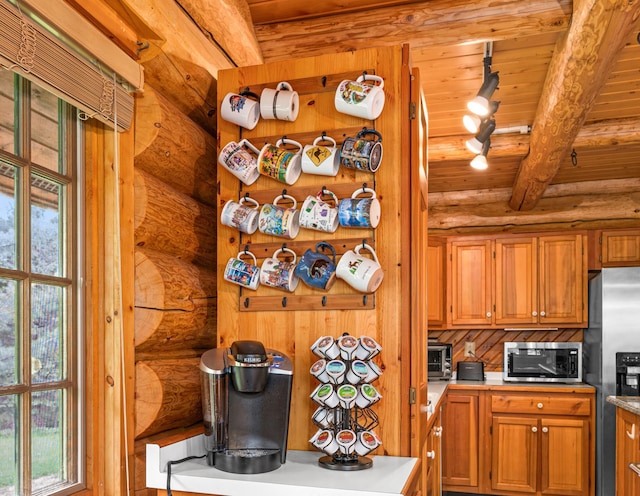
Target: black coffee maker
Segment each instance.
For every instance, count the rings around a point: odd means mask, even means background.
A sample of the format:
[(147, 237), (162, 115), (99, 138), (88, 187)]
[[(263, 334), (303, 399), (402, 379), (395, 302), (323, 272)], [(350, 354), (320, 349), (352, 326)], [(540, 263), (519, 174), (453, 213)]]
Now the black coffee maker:
[(276, 469), (286, 461), (287, 441), (293, 373), (293, 366), (290, 359), (278, 351), (265, 349), (262, 343), (257, 341), (236, 341), (228, 348), (218, 348), (207, 351), (202, 355), (200, 365), (202, 389), (202, 401), (208, 464), (226, 472), (249, 474), (268, 472)]
[(640, 396), (640, 353), (622, 352), (616, 353), (616, 395), (623, 396)]

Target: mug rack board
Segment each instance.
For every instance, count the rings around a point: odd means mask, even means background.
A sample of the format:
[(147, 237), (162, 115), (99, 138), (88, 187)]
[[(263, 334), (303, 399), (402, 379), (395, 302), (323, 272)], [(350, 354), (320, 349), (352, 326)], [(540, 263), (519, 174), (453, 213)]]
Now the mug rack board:
[[(306, 119), (308, 124), (302, 132), (292, 132), (293, 122), (261, 119), (252, 131), (239, 126), (233, 138), (237, 143), (246, 138), (258, 151), (266, 144), (274, 144), (280, 139), (293, 140), (303, 145), (312, 144), (319, 136), (328, 136), (334, 140), (339, 151), (345, 139), (356, 136), (364, 129), (376, 131), (376, 121), (350, 117), (333, 119), (326, 117), (338, 113), (332, 100), (340, 81), (357, 78), (361, 73), (376, 74), (374, 69), (364, 68), (359, 72), (332, 74), (320, 77), (286, 80), (300, 96), (300, 107), (297, 120)], [(376, 294), (357, 291), (344, 281), (339, 279), (327, 290), (309, 287), (301, 281), (293, 291), (286, 291), (261, 284), (255, 290), (237, 286), (239, 312), (319, 310), (370, 310), (376, 307)], [(285, 252), (292, 249), (299, 261), (301, 256), (321, 242), (329, 243), (335, 251), (335, 263), (345, 253), (361, 245), (367, 245), (376, 251), (376, 228), (356, 228), (339, 226), (334, 233), (301, 228), (294, 239), (265, 234), (259, 230), (248, 234), (221, 224), (218, 217), (219, 235), (229, 235), (229, 242), (236, 246), (238, 254), (248, 251), (256, 257), (256, 266), (261, 267), (265, 259), (272, 256), (279, 249), (283, 250), (281, 260), (292, 261), (294, 257)], [(258, 202), (260, 208), (281, 195), (295, 198), (298, 210), (307, 196), (315, 196), (326, 190), (333, 193), (340, 200), (349, 198), (359, 190), (373, 190), (377, 195), (376, 173), (340, 166), (336, 177), (303, 173), (295, 183), (290, 185), (262, 175), (250, 187), (233, 177), (237, 185), (235, 191), (219, 193), (219, 213), (227, 201), (239, 202), (244, 196)], [(280, 81), (276, 79), (272, 82), (234, 88), (238, 94), (246, 91), (260, 96), (263, 89), (276, 87)], [(219, 163), (218, 176), (232, 174)], [(331, 128), (331, 121), (353, 124)], [(227, 144), (230, 135), (226, 134), (225, 142), (219, 142), (219, 150)], [(285, 198), (281, 201), (283, 206), (292, 207), (291, 202)], [(384, 200), (378, 195), (381, 210), (384, 210)], [(380, 169), (386, 166), (383, 155)], [(380, 258), (380, 264), (385, 267), (384, 260)], [(371, 253), (365, 252), (365, 257), (370, 257)], [(380, 141), (384, 147), (384, 135)]]

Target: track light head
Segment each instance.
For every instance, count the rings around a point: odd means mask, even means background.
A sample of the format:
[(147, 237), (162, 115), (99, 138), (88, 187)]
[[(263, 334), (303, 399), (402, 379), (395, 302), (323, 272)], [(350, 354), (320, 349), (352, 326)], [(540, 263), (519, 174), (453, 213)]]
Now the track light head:
[(484, 122), (481, 127), (479, 132), (475, 137), (471, 139), (466, 141), (466, 145), (468, 149), (472, 152), (476, 154), (481, 154), (482, 152), (484, 143), (489, 139), (490, 135), (494, 132), (496, 125), (495, 119), (491, 119)]
[(475, 156), (470, 163), (471, 167), (478, 170), (484, 170), (488, 168), (487, 156), (490, 148), (490, 138), (486, 138), (488, 139), (483, 143), (481, 153)]
[(469, 132), (474, 134), (478, 132), (481, 124), (481, 118), (474, 114), (466, 114), (463, 118), (463, 124), (465, 128)]
[(475, 98), (467, 103), (467, 107), (473, 113), (482, 117), (487, 116), (490, 112), (491, 108), (489, 100), (497, 88), (499, 83), (499, 72), (492, 72), (486, 76), (482, 85)]

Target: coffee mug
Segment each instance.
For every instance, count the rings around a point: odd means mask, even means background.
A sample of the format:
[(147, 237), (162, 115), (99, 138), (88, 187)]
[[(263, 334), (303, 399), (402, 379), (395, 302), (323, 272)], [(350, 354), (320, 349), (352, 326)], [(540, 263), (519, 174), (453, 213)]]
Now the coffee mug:
[[(260, 175), (257, 158), (259, 154), (259, 150), (246, 139), (244, 139), (239, 142), (232, 141), (223, 147), (218, 158), (218, 162), (225, 168), (246, 185), (251, 185), (258, 179)], [(255, 156), (250, 153), (247, 148), (255, 153)]]
[[(302, 172), (310, 174), (329, 176), (336, 176), (338, 172), (340, 163), (340, 153), (336, 145), (336, 141), (333, 138), (323, 135), (314, 140), (312, 145), (306, 145), (303, 151), (301, 163)], [(332, 146), (328, 146), (319, 144), (324, 141), (332, 143)]]
[[(264, 145), (258, 156), (259, 173), (289, 185), (294, 184), (300, 176), (301, 172), (301, 153), (303, 148), (301, 144), (296, 141), (284, 138), (277, 141), (275, 145), (269, 144)], [(283, 147), (284, 144), (290, 144), (298, 147), (298, 151), (295, 152)]]
[(258, 95), (248, 91), (243, 91), (238, 94), (232, 93), (227, 93), (221, 102), (220, 109), (221, 117), (227, 121), (250, 130), (254, 129), (259, 120), (260, 114), (260, 105), (258, 101)]
[[(339, 224), (338, 215), (338, 200), (334, 193), (328, 190), (324, 189), (315, 196), (309, 195), (302, 204), (300, 214), (300, 226), (307, 229), (312, 229), (331, 233), (335, 232)], [(328, 195), (333, 198), (335, 207), (334, 207), (322, 200), (322, 195)]]
[(276, 89), (264, 88), (260, 97), (260, 114), (263, 119), (276, 119), (288, 121), (295, 121), (298, 115), (299, 107), (299, 97), (297, 92), (293, 90), (292, 86), (287, 82), (281, 82), (277, 84)]
[[(378, 131), (365, 128), (358, 133), (356, 137), (347, 137), (343, 142), (341, 150), (341, 165), (347, 168), (355, 169), (370, 172), (376, 172), (380, 166), (383, 154), (382, 141), (382, 136)], [(368, 135), (376, 136), (377, 140), (369, 139), (364, 138)]]
[(355, 80), (343, 80), (337, 87), (334, 100), (336, 110), (342, 113), (365, 119), (376, 119), (382, 112), (385, 102), (385, 95), (383, 90), (384, 82), (383, 78), (375, 75), (363, 74)]
[[(384, 276), (384, 272), (372, 247), (364, 243), (358, 245), (352, 250), (345, 252), (339, 260), (336, 271), (336, 276), (344, 281), (356, 290), (366, 293), (371, 293), (377, 290), (382, 282)], [(373, 260), (360, 255), (360, 250), (364, 248), (369, 251), (373, 257)]]
[[(226, 265), (224, 273), (224, 279), (230, 282), (241, 286), (245, 288), (255, 290), (258, 288), (260, 281), (260, 270), (257, 264), (255, 255), (249, 251), (238, 252), (237, 257), (229, 259)], [(241, 259), (243, 255), (251, 257), (253, 263), (249, 263)]]
[[(227, 201), (224, 206), (221, 213), (221, 223), (225, 225), (236, 229), (247, 234), (252, 234), (258, 229), (259, 210), (259, 203), (255, 200), (245, 195), (239, 202), (231, 201)], [(251, 203), (253, 207), (247, 206), (243, 203)]]
[[(296, 255), (294, 251), (287, 248), (282, 248), (275, 251), (271, 257), (266, 258), (263, 262), (260, 273), (260, 282), (265, 285), (291, 292), (295, 291), (298, 284), (299, 280), (294, 271), (296, 264)], [(277, 257), (283, 252), (289, 253), (294, 257), (292, 262), (281, 260)]]
[[(299, 231), (299, 216), (300, 212), (296, 209), (297, 203), (294, 197), (287, 195), (279, 195), (273, 201), (273, 203), (269, 203), (262, 206), (259, 216), (259, 229), (262, 233), (291, 239), (295, 238)], [(293, 206), (289, 208), (288, 207), (278, 206), (278, 202), (283, 199), (288, 199), (293, 202)]]
[[(369, 188), (360, 188), (352, 194), (351, 198), (342, 199), (339, 203), (338, 210), (338, 217), (340, 225), (344, 227), (363, 228), (376, 228), (380, 220), (381, 210), (379, 201), (374, 190)], [(368, 193), (372, 196), (364, 198), (359, 198), (359, 195)]]
[[(333, 246), (325, 242), (321, 242), (315, 245), (315, 250), (309, 249), (304, 253), (295, 269), (296, 275), (306, 284), (311, 287), (325, 290), (329, 290), (334, 283), (336, 274), (335, 253)], [(323, 249), (328, 248), (332, 254), (332, 259), (318, 250)]]

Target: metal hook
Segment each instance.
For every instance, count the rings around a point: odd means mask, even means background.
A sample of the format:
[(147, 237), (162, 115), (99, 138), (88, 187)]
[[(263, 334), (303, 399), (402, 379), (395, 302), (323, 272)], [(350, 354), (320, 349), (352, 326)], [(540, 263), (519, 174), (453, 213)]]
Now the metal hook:
[(248, 192), (246, 192), (244, 196), (245, 199), (248, 199), (250, 197), (250, 193)]
[(282, 307), (286, 307), (287, 305), (287, 297), (283, 297), (282, 302)]
[(321, 195), (323, 196), (327, 194), (326, 191), (326, 187), (327, 186), (323, 185), (321, 191)]
[(574, 167), (577, 166), (578, 161), (577, 158), (577, 153), (575, 149), (575, 148), (572, 150), (571, 157), (572, 164)]
[(367, 74), (368, 75), (367, 71), (365, 70), (363, 70), (362, 75), (364, 78)]
[(246, 244), (244, 249), (244, 253), (247, 254), (249, 250), (249, 246), (250, 245)]
[(283, 251), (286, 250), (286, 243), (283, 243), (282, 246), (282, 248), (281, 248)]
[(243, 303), (245, 308), (249, 308), (250, 302), (250, 298), (248, 297), (246, 297)]
[(327, 299), (326, 295), (322, 297), (322, 304), (323, 308), (325, 305), (326, 307)]
[(368, 295), (364, 294), (366, 295), (363, 295), (363, 306), (366, 306), (367, 305)]
[(363, 192), (365, 192), (367, 187), (367, 183), (365, 183), (367, 182), (363, 183)]
[(321, 78), (322, 86), (325, 87), (326, 87), (327, 77), (328, 76), (324, 76)]
[(281, 196), (286, 196), (287, 192), (287, 190), (285, 189), (283, 189), (281, 194), (283, 195)]
[(325, 138), (327, 134), (326, 131), (323, 130), (321, 136), (323, 139)]
[(362, 242), (362, 248), (366, 249), (366, 239), (363, 239)]

